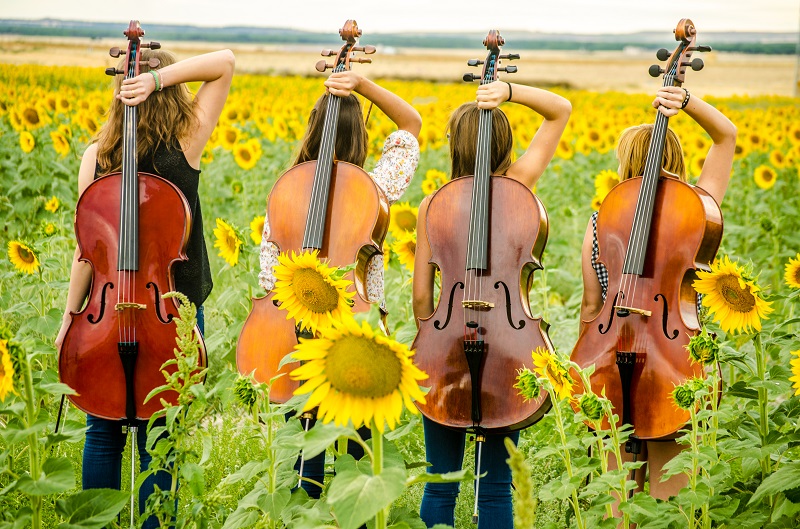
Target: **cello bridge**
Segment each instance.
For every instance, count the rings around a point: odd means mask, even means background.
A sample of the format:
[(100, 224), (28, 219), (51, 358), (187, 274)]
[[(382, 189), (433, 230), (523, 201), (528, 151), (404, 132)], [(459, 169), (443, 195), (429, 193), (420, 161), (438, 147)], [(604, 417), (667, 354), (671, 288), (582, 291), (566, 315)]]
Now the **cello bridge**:
[(461, 305), (465, 308), (469, 309), (484, 310), (488, 310), (495, 307), (493, 303), (479, 300), (463, 300)]
[(120, 311), (127, 309), (131, 309), (146, 310), (146, 305), (144, 304), (129, 302), (120, 302), (115, 305), (115, 310)]
[(633, 313), (648, 317), (652, 316), (652, 312), (647, 310), (633, 307), (621, 306), (614, 306), (615, 311), (621, 311), (629, 313)]

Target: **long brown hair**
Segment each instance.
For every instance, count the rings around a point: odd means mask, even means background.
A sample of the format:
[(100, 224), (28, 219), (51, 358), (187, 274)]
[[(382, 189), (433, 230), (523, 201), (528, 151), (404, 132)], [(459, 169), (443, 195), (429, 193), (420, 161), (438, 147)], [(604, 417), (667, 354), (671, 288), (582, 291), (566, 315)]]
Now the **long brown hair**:
[[(621, 134), (616, 149), (616, 154), (619, 161), (619, 171), (620, 181), (643, 175), (653, 129), (653, 124), (643, 124), (625, 129)], [(666, 136), (662, 166), (666, 171), (678, 175), (683, 182), (687, 180), (685, 163), (679, 138), (673, 130), (668, 128)]]
[[(475, 102), (470, 102), (461, 105), (452, 113), (447, 125), (447, 130), (450, 136), (451, 176), (455, 178), (474, 174), (475, 162), (477, 154), (477, 142), (480, 114), (480, 110)], [(491, 174), (504, 175), (513, 160), (513, 139), (511, 127), (505, 114), (498, 108), (493, 108), (492, 113), (492, 139), (490, 168)]]
[[(353, 93), (341, 99), (334, 151), (336, 160), (351, 163), (362, 168), (366, 160), (368, 144), (368, 137), (360, 102)], [(307, 128), (299, 148), (294, 164), (318, 159), (323, 130), (324, 119), (330, 94), (326, 92), (318, 99), (309, 115)]]
[[(185, 84), (181, 83), (150, 94), (147, 99), (137, 106), (138, 121), (137, 130), (137, 146), (139, 160), (146, 153), (152, 153), (161, 143), (170, 148), (175, 145), (179, 139), (185, 138), (196, 125), (196, 119), (193, 112), (193, 100), (191, 94)], [(120, 74), (114, 77), (114, 97), (108, 112), (108, 119), (92, 140), (98, 144), (97, 160), (101, 169), (106, 172), (118, 171), (121, 167), (122, 151), (121, 147), (124, 110), (125, 105), (115, 96), (119, 93), (123, 78)], [(158, 58), (160, 63), (157, 69), (176, 63), (174, 55), (167, 51), (143, 49), (140, 56), (140, 73), (146, 73), (150, 71), (147, 61), (151, 58)], [(117, 68), (124, 69), (124, 59)]]

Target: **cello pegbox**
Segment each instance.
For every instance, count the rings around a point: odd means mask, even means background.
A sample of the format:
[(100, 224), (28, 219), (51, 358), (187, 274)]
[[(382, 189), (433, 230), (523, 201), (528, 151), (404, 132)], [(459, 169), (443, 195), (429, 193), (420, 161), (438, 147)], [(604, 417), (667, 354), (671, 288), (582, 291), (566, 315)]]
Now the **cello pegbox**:
[(109, 55), (112, 57), (117, 58), (122, 54), (122, 50), (118, 47), (111, 47), (109, 51)]
[(143, 43), (141, 46), (144, 48), (148, 48), (152, 50), (156, 50), (161, 48), (161, 46), (159, 42), (152, 41), (149, 43)]

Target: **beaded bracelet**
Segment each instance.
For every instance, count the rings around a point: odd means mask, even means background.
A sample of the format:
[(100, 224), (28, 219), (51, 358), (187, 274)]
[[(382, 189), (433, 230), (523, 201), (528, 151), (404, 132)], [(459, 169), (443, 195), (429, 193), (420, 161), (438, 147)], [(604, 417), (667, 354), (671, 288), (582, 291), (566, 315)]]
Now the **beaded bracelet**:
[(685, 93), (685, 97), (682, 103), (680, 108), (683, 109), (687, 106), (688, 103), (690, 98), (690, 94), (688, 90), (689, 89), (684, 88), (686, 95)]
[(149, 73), (153, 76), (155, 84), (155, 91), (162, 91), (163, 87), (161, 82), (160, 75), (156, 70), (149, 70)]

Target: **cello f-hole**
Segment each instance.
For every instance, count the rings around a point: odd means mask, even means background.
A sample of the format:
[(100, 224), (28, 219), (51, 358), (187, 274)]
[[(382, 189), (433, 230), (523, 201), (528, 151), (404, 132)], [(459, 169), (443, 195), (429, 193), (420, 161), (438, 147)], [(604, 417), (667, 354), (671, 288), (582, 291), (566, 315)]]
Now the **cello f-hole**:
[[(598, 327), (600, 334), (606, 334), (611, 328), (614, 317), (616, 311), (612, 309), (610, 312), (609, 320), (605, 326), (601, 323)], [(621, 294), (624, 299), (624, 294), (618, 291), (612, 304), (612, 307), (617, 306), (618, 299)]]
[(499, 289), (502, 284), (505, 293), (507, 318), (509, 325), (516, 330), (520, 330), (525, 326), (526, 322), (523, 320), (519, 320), (519, 326), (515, 326), (514, 322), (512, 321), (511, 306), (510, 293), (508, 288), (504, 281), (497, 281), (494, 286), (495, 289)]
[(89, 323), (95, 324), (99, 323), (102, 319), (105, 311), (106, 303), (106, 289), (113, 289), (114, 285), (110, 282), (107, 282), (103, 287), (101, 294), (101, 301), (100, 312), (97, 318), (92, 314), (90, 314), (86, 317)]
[(161, 295), (157, 286), (154, 282), (148, 282), (146, 286), (147, 289), (153, 288), (154, 292), (154, 303), (156, 314), (159, 320), (160, 321), (165, 324), (173, 322), (174, 315), (170, 313), (167, 314), (166, 317), (162, 316), (161, 303)]
[(658, 301), (660, 296), (663, 303), (662, 320), (662, 332), (669, 340), (673, 340), (678, 337), (679, 331), (676, 329), (670, 334), (667, 328), (669, 311), (668, 310), (668, 305), (666, 297), (660, 293), (654, 297), (654, 301)]
[(452, 313), (453, 301), (456, 289), (457, 288), (464, 289), (464, 282), (456, 282), (451, 290), (448, 303), (448, 309), (445, 321), (443, 326), (438, 319), (434, 323), (434, 327), (438, 330), (442, 330), (446, 328), (451, 318)]

